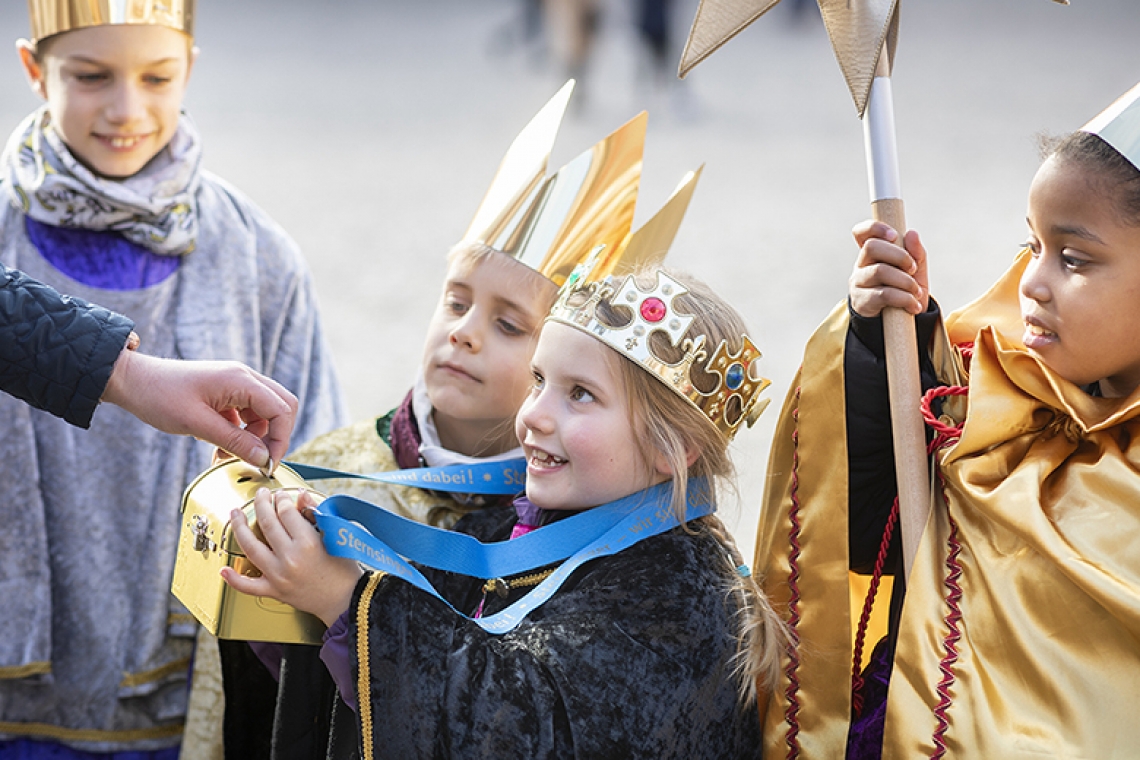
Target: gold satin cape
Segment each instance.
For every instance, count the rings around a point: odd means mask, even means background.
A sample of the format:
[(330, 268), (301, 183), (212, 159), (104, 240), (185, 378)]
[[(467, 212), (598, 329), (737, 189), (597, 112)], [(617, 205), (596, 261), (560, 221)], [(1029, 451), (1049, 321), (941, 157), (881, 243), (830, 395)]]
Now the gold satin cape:
[[(1140, 756), (1140, 550), (1140, 391), (1121, 399), (1094, 398), (1052, 372), (1024, 349), (1016, 289), (1027, 258), (1025, 252), (985, 296), (948, 318), (933, 355), (941, 380), (961, 385), (967, 375), (952, 345), (975, 342), (968, 375), (969, 393), (946, 404), (950, 422), (965, 422), (960, 440), (934, 454), (934, 468), (945, 480), (919, 547), (900, 622), (885, 725), (883, 758), (930, 757), (936, 750), (938, 690), (950, 630), (947, 582), (952, 526), (956, 527), (960, 621), (942, 737), (948, 758), (1116, 758)], [(814, 334), (776, 430), (755, 554), (773, 603), (787, 608), (798, 590), (797, 667), (788, 666), (765, 711), (765, 756), (813, 758), (843, 758), (849, 719), (853, 620), (848, 605), (847, 489), (843, 354), (848, 314), (843, 303)], [(792, 497), (795, 480), (799, 528), (793, 549)]]

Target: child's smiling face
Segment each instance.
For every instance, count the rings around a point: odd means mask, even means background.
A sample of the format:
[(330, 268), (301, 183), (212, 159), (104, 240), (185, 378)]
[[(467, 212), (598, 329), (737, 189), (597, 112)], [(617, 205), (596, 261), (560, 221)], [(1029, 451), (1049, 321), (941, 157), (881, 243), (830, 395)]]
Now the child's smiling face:
[(77, 29), (41, 41), (38, 58), (25, 46), (19, 51), (34, 90), (48, 101), (53, 127), (77, 159), (98, 175), (119, 179), (134, 175), (168, 144), (176, 131), (194, 54), (186, 35), (166, 27), (147, 25), (108, 25)]
[(556, 322), (545, 323), (533, 359), (533, 387), (518, 413), (516, 431), (527, 458), (527, 495), (534, 504), (544, 509), (583, 509), (605, 504), (665, 480), (665, 476), (647, 461), (632, 418), (628, 392), (616, 362), (627, 360), (597, 339), (573, 327)]
[(1022, 276), (1019, 289), (1026, 347), (1065, 379), (1082, 386), (1099, 380), (1101, 394), (1107, 397), (1126, 397), (1140, 385), (1140, 227), (1128, 223), (1117, 210), (1111, 183), (1077, 162), (1053, 157), (1044, 163), (1030, 187), (1028, 220), (1033, 257)]

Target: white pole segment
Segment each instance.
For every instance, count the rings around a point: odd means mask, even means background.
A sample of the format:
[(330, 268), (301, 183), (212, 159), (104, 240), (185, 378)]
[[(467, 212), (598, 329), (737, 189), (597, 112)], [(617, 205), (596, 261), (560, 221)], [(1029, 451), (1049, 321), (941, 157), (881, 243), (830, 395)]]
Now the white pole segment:
[[(899, 532), (902, 543), (904, 576), (909, 577), (919, 543), (929, 516), (931, 499), (925, 431), (920, 408), (922, 392), (917, 341), (914, 319), (908, 312), (897, 308), (885, 308), (882, 313), (892, 429), (899, 503)], [(898, 232), (900, 245), (907, 229), (903, 202), (901, 197), (887, 49), (882, 50), (864, 116), (867, 157), (870, 178), (873, 218), (889, 225)]]
[(890, 76), (876, 76), (872, 84), (863, 120), (866, 156), (871, 201), (902, 198), (895, 130), (892, 88)]

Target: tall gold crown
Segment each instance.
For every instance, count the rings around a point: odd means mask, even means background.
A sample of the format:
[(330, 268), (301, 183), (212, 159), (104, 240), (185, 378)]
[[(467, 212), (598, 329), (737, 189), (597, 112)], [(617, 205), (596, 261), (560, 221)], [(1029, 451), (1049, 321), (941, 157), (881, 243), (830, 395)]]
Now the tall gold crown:
[(1080, 131), (1096, 134), (1132, 163), (1140, 171), (1140, 84), (1137, 84), (1107, 108), (1082, 127)]
[[(771, 382), (756, 373), (760, 352), (747, 335), (741, 335), (741, 349), (734, 353), (723, 339), (709, 355), (707, 335), (689, 335), (695, 317), (676, 308), (675, 299), (689, 292), (684, 285), (663, 271), (656, 271), (656, 280), (651, 290), (643, 290), (633, 275), (598, 277), (594, 267), (596, 260), (592, 258), (577, 267), (563, 286), (548, 319), (572, 326), (600, 340), (640, 366), (698, 409), (727, 440), (732, 439), (743, 422), (751, 426), (771, 400), (758, 398)], [(650, 338), (656, 331), (684, 353), (679, 362), (671, 363), (655, 354)], [(711, 380), (700, 383), (709, 389), (703, 390), (694, 382), (693, 367), (699, 368)], [(599, 310), (603, 303), (611, 308)]]
[(38, 41), (53, 35), (85, 27), (119, 24), (157, 25), (167, 27), (193, 37), (193, 31), (196, 0), (28, 0), (32, 39)]
[(482, 243), (518, 259), (559, 285), (600, 245), (604, 253), (595, 261), (598, 273), (630, 271), (664, 256), (683, 217), (700, 172), (690, 173), (670, 202), (635, 236), (631, 231), (641, 174), (647, 115), (643, 112), (548, 177), (546, 173), (549, 156), (575, 83), (571, 79), (537, 114), (512, 143), (462, 240)]

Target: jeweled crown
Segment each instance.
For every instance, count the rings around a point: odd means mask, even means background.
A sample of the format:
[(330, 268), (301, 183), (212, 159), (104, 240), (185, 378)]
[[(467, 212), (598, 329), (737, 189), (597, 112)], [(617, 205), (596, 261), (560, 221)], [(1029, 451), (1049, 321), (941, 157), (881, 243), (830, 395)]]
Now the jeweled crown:
[[(771, 382), (755, 373), (760, 352), (747, 335), (741, 335), (741, 348), (734, 353), (723, 339), (710, 354), (707, 335), (690, 335), (694, 317), (678, 309), (674, 300), (690, 291), (666, 272), (658, 270), (652, 289), (644, 290), (633, 275), (597, 277), (594, 267), (599, 251), (575, 270), (562, 287), (548, 319), (572, 326), (595, 337), (637, 364), (696, 407), (727, 440), (731, 440), (743, 422), (751, 426), (770, 401), (758, 398)], [(683, 355), (679, 361), (671, 363), (655, 353), (650, 338), (655, 331), (663, 334)], [(694, 380), (694, 367), (712, 379), (703, 383), (709, 389), (703, 391)], [(604, 304), (610, 308), (598, 309)]]
[(549, 156), (574, 85), (571, 79), (535, 116), (512, 143), (462, 240), (482, 243), (518, 259), (559, 285), (600, 244), (605, 252), (597, 262), (597, 271), (606, 273), (628, 271), (664, 256), (683, 218), (699, 173), (690, 173), (670, 201), (636, 236), (631, 231), (641, 174), (647, 115), (643, 112), (548, 177), (546, 171)]
[(119, 24), (132, 24), (165, 26), (193, 37), (196, 0), (28, 0), (32, 40), (37, 41), (53, 35), (85, 27)]
[(1080, 131), (1096, 134), (1132, 163), (1140, 171), (1140, 84), (1137, 84), (1107, 108), (1082, 127)]

